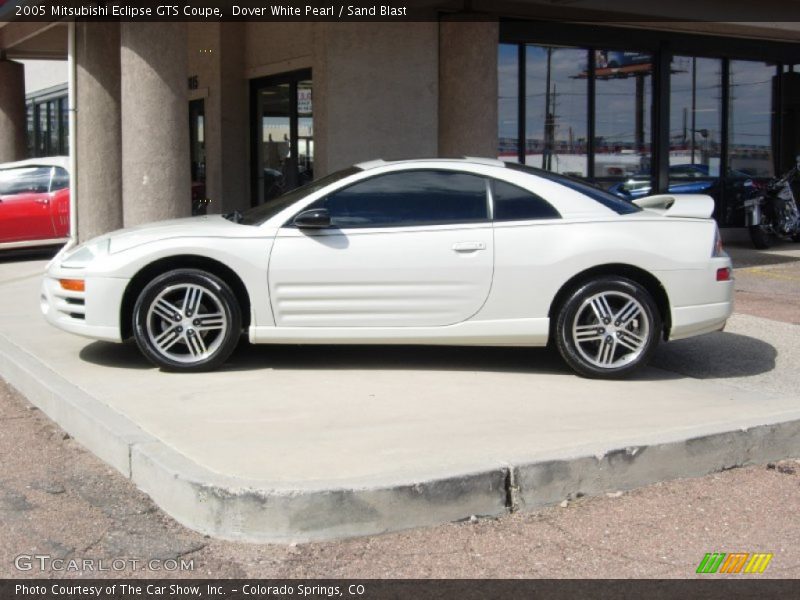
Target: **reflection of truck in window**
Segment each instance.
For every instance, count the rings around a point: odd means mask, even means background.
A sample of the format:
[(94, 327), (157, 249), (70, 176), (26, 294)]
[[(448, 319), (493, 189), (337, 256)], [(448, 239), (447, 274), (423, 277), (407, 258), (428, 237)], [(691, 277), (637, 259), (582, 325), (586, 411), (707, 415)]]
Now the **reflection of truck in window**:
[[(630, 74), (649, 74), (652, 70), (652, 55), (647, 53), (631, 51), (599, 50), (595, 50), (595, 70), (597, 78), (617, 78), (624, 77)], [(581, 64), (582, 71), (577, 77), (587, 77), (588, 64)]]
[(610, 68), (619, 68), (636, 65), (651, 65), (652, 59), (650, 55), (646, 53), (619, 51), (612, 51), (598, 50), (596, 59), (598, 67), (601, 66), (601, 58), (603, 61), (602, 66)]

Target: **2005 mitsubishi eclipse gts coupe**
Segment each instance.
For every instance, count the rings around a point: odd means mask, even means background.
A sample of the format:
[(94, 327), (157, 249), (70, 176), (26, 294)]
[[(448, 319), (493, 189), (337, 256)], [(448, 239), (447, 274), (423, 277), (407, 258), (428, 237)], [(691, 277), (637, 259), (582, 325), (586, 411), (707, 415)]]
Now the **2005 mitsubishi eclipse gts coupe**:
[(646, 365), (660, 340), (679, 339), (722, 329), (732, 310), (732, 262), (723, 251), (710, 197), (702, 195), (653, 195), (631, 203), (582, 182), (544, 171), (491, 159), (430, 159), (363, 163), (329, 175), (246, 212), (172, 220), (113, 232), (62, 252), (53, 259), (42, 282), (41, 308), (48, 321), (61, 329), (96, 339), (119, 342), (133, 336), (142, 353), (158, 367), (176, 372), (216, 369), (225, 362), (246, 330), (252, 343), (291, 344), (406, 344), (544, 346), (551, 340), (567, 364), (582, 376), (606, 378), (625, 376)]

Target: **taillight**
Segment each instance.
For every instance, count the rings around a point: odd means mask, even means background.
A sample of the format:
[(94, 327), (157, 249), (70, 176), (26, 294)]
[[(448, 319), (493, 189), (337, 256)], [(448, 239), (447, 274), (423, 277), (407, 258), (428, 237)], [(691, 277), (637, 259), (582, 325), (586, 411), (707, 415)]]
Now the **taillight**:
[(716, 281), (720, 282), (723, 281), (730, 281), (732, 278), (732, 271), (730, 267), (721, 268), (717, 269), (716, 274)]
[(724, 255), (724, 252), (720, 232), (718, 227), (715, 223), (715, 232), (713, 248), (712, 253), (712, 257), (720, 257)]

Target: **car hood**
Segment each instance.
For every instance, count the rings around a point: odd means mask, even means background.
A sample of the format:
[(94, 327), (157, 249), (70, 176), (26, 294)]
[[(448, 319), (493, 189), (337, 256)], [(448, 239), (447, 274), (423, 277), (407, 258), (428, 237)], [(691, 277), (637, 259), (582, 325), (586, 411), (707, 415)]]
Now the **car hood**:
[(110, 240), (110, 253), (116, 253), (146, 243), (168, 239), (179, 238), (214, 237), (241, 238), (264, 237), (266, 232), (258, 227), (238, 224), (228, 220), (220, 215), (206, 215), (193, 217), (161, 221), (118, 230), (101, 237), (99, 240), (106, 238)]

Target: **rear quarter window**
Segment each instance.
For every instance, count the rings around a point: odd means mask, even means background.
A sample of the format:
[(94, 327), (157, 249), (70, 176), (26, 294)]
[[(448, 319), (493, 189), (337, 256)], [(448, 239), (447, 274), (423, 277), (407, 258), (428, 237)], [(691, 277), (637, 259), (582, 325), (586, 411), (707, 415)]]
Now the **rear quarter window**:
[(492, 180), (492, 191), (494, 211), (493, 215), (495, 221), (537, 220), (547, 219), (561, 219), (560, 213), (548, 202), (534, 193), (512, 184), (498, 180)]
[(607, 208), (621, 215), (639, 212), (643, 209), (634, 204), (586, 182), (559, 174), (516, 163), (506, 163), (506, 167), (515, 170), (520, 171), (546, 179), (564, 186), (585, 196), (601, 204)]

